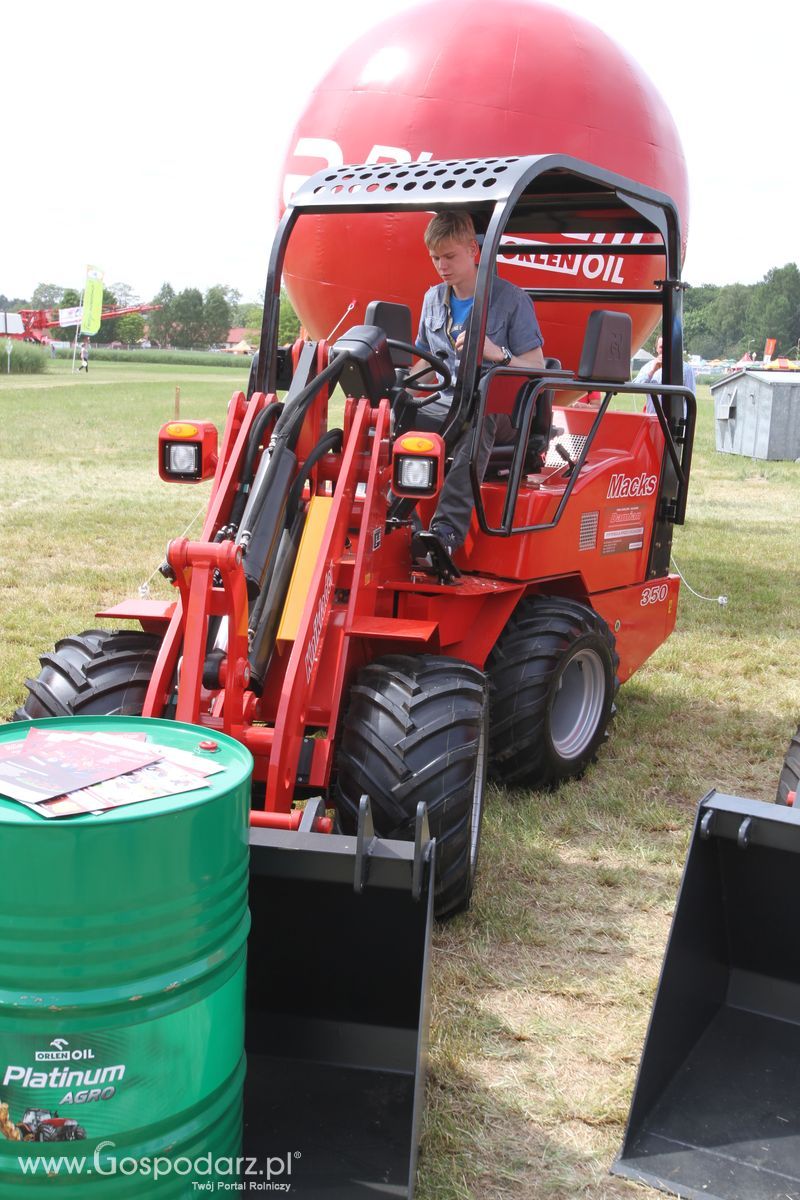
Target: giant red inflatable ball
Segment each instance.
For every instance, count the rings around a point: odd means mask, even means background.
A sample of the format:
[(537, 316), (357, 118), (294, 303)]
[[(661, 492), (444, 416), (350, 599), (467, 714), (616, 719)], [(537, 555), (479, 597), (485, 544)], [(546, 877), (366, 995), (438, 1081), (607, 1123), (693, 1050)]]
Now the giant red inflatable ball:
[[(678, 205), (685, 243), (688, 201), (685, 162), (675, 125), (660, 95), (636, 62), (598, 27), (580, 17), (536, 0), (435, 0), (391, 18), (354, 41), (315, 88), (291, 138), (283, 176), (283, 204), (302, 180), (321, 168), (356, 163), (564, 153), (587, 160), (668, 193)], [(367, 302), (377, 299), (409, 303), (416, 328), (423, 292), (438, 280), (422, 241), (426, 215), (357, 214), (300, 218), (289, 245), (283, 276), (292, 302), (311, 337), (324, 338), (362, 321)], [(641, 235), (573, 234), (574, 253), (538, 253), (524, 264), (499, 262), (500, 273), (521, 287), (602, 287), (612, 296), (620, 289), (649, 287), (664, 274), (664, 257), (632, 256), (624, 262), (609, 243), (641, 239)], [(537, 304), (547, 353), (569, 367), (577, 366), (590, 305)], [(642, 344), (660, 317), (659, 307), (631, 306), (634, 348)]]

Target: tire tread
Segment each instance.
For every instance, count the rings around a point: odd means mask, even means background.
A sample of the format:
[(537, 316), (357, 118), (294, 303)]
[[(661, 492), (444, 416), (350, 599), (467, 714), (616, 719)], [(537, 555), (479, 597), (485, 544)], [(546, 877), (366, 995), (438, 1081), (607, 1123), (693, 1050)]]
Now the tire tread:
[(777, 802), (786, 805), (789, 792), (798, 790), (800, 783), (800, 726), (792, 739), (787, 750), (780, 776), (777, 792)]
[(377, 660), (363, 669), (352, 686), (339, 744), (334, 798), (342, 827), (350, 833), (356, 829), (360, 796), (366, 792), (370, 797), (376, 831), (381, 837), (412, 837), (418, 800), (427, 801), (429, 826), (437, 841), (436, 913), (442, 917), (467, 906), (472, 882), (469, 868), (471, 823), (475, 781), (475, 766), (486, 710), (486, 682), (483, 673), (471, 665), (442, 657), (396, 655)]
[[(537, 596), (524, 599), (512, 615), (487, 662), (490, 691), (491, 730), (489, 771), (508, 786), (552, 788), (565, 778), (579, 776), (596, 755), (597, 746), (607, 737), (606, 728), (615, 713), (614, 698), (619, 685), (617, 675), (619, 661), (613, 636), (603, 618), (586, 604), (564, 597)], [(600, 640), (596, 645), (607, 650), (611, 665), (611, 693), (608, 708), (589, 750), (568, 767), (554, 761), (548, 750), (546, 722), (549, 691), (565, 655), (577, 640), (590, 635)]]
[(12, 720), (24, 720), (75, 715), (137, 715), (141, 713), (147, 688), (152, 674), (161, 640), (158, 635), (137, 631), (87, 630), (80, 634), (59, 639), (53, 651), (40, 655), (41, 671), (36, 680), (25, 680), (29, 695), (25, 702), (13, 715)]

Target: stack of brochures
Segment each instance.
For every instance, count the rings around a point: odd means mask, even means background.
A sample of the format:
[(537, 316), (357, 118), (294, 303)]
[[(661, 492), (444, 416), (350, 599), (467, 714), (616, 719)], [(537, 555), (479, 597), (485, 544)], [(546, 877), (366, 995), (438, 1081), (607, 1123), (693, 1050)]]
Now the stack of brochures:
[(24, 739), (0, 743), (0, 796), (21, 803), (47, 818), (64, 817), (104, 812), (123, 806), (206, 787), (206, 778), (223, 769), (219, 764), (190, 752), (148, 742), (144, 733), (80, 732), (31, 728)]

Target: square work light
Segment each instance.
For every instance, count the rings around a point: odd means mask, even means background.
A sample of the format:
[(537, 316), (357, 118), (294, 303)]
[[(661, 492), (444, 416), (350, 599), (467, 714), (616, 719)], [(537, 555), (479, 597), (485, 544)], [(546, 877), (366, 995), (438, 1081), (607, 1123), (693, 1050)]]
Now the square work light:
[(159, 474), (162, 479), (169, 482), (197, 482), (213, 477), (217, 463), (217, 430), (211, 422), (175, 422), (167, 423), (159, 432)]
[(395, 443), (393, 450), (392, 489), (395, 495), (410, 497), (423, 497), (435, 495), (440, 489), (443, 481), (445, 450), (444, 441), (438, 434), (409, 432), (400, 437)]

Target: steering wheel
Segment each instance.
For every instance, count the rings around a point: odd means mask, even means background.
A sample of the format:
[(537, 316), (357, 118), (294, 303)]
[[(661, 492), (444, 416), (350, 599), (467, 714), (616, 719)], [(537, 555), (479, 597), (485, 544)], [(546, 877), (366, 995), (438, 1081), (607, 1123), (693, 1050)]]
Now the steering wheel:
[(402, 383), (404, 389), (412, 387), (426, 394), (421, 397), (406, 396), (403, 403), (413, 408), (420, 408), (433, 401), (441, 390), (451, 387), (452, 379), (450, 368), (446, 362), (432, 353), (405, 342), (391, 338), (387, 339), (389, 348), (404, 351), (423, 360), (438, 376), (439, 380), (431, 385), (417, 382), (427, 373), (427, 369), (419, 369), (406, 376)]

